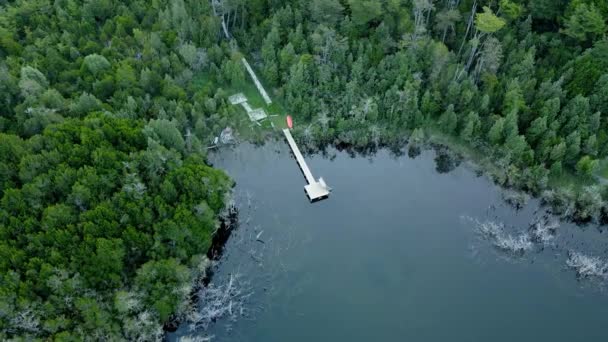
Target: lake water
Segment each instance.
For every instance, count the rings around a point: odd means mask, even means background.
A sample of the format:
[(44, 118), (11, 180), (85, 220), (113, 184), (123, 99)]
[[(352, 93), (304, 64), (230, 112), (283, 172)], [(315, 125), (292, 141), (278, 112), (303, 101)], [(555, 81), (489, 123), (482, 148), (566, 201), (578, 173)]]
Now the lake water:
[(461, 165), (446, 173), (439, 173), (435, 151), (425, 151), (417, 157), (397, 156), (383, 150), (370, 157), (352, 156), (344, 152), (307, 156), (313, 175), (324, 178), (334, 190), (329, 199), (313, 204), (308, 202), (303, 189), (305, 181), (285, 143), (277, 142), (258, 147), (246, 144), (216, 153), (211, 160), (236, 180), (235, 194), (240, 224), (227, 243), (224, 255), (215, 267), (211, 290), (204, 294), (196, 324), (185, 322), (169, 340), (211, 337), (215, 341), (608, 341), (608, 294), (604, 288), (608, 239), (600, 226), (578, 227), (547, 216), (537, 201), (531, 199), (523, 209), (517, 211), (503, 200), (505, 192), (467, 166)]

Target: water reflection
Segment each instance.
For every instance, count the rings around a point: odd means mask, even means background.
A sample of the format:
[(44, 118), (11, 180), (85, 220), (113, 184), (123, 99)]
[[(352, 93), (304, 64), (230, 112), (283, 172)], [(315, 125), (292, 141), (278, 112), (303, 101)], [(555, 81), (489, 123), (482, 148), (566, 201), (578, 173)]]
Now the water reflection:
[(606, 340), (608, 333), (602, 328), (608, 313), (608, 298), (602, 289), (608, 254), (605, 234), (591, 226), (580, 228), (552, 217), (533, 199), (525, 199), (517, 209), (505, 201), (506, 193), (447, 153), (422, 150), (415, 159), (380, 151), (369, 160), (335, 151), (307, 158), (315, 172), (331, 182), (334, 190), (329, 200), (311, 205), (301, 192), (305, 182), (286, 148), (281, 143), (255, 147), (246, 144), (213, 156), (215, 165), (226, 169), (237, 182), (240, 227), (233, 233), (218, 264), (210, 292), (201, 295), (202, 301), (197, 316), (204, 324), (182, 325), (176, 335), (223, 341), (387, 341), (404, 340), (427, 341), (538, 341)]

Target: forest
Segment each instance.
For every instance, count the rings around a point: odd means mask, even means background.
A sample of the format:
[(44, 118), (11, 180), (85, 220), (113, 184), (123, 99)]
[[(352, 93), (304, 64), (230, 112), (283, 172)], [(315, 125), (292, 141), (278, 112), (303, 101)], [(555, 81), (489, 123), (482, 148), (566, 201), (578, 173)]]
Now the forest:
[(384, 146), (402, 146), (409, 138), (410, 150), (425, 141), (438, 142), (463, 152), (485, 167), (499, 184), (540, 196), (559, 213), (577, 221), (605, 220), (608, 212), (606, 187), (608, 142), (608, 42), (606, 38), (608, 4), (601, 0), (440, 0), (385, 0), (274, 1), (258, 8), (249, 2), (225, 1), (222, 19), (247, 53), (254, 56), (265, 80), (296, 119), (307, 123), (299, 126), (299, 140), (315, 149), (330, 145), (369, 151)]
[(211, 131), (221, 126), (223, 96), (206, 87), (194, 86), (194, 74), (205, 68), (224, 67), (225, 52), (209, 32), (216, 32), (218, 21), (211, 17), (210, 7), (191, 2), (48, 1), (0, 2), (0, 23), (0, 339), (77, 341), (82, 340), (157, 340), (163, 337), (163, 324), (190, 305), (190, 297), (226, 203), (233, 182), (222, 172), (211, 168), (204, 159)]
[[(313, 150), (330, 145), (366, 150), (436, 139), (485, 162), (498, 183), (540, 195), (549, 203), (576, 220), (600, 219), (607, 214), (608, 189), (604, 185), (608, 136), (608, 4), (603, 0), (157, 0), (0, 0), (0, 339), (113, 340), (153, 340), (162, 338), (162, 324), (186, 309), (190, 293), (226, 203), (233, 181), (207, 163), (207, 148), (222, 129), (244, 119), (243, 114), (227, 103), (228, 90), (247, 82), (240, 60), (245, 54), (273, 95), (297, 121), (297, 138)], [(234, 39), (226, 40), (222, 25)]]

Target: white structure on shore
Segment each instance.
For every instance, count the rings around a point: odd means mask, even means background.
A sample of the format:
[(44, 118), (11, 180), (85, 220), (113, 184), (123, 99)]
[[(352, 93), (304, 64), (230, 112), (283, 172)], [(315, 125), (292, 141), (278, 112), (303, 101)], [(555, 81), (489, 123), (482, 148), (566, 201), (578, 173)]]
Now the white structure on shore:
[(242, 58), (242, 62), (250, 75), (257, 88), (267, 105), (270, 105), (272, 102), (269, 96), (259, 80), (251, 67), (245, 58)]
[(236, 105), (240, 104), (244, 108), (248, 115), (251, 121), (256, 122), (267, 118), (268, 116), (265, 110), (262, 108), (253, 109), (250, 105), (246, 96), (242, 93), (238, 93), (229, 97), (229, 101), (232, 105)]

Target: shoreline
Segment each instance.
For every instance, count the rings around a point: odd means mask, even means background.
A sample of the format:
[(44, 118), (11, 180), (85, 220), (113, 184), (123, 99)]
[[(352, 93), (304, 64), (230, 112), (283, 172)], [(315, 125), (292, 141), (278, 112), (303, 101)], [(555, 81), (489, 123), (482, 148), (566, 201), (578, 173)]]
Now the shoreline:
[[(398, 155), (407, 153), (411, 157), (415, 157), (417, 150), (442, 148), (447, 150), (449, 154), (457, 156), (464, 162), (469, 163), (479, 172), (505, 191), (511, 191), (520, 196), (540, 199), (542, 205), (547, 207), (552, 214), (560, 218), (580, 225), (591, 223), (602, 225), (608, 224), (608, 201), (602, 198), (602, 184), (594, 179), (592, 184), (586, 185), (563, 182), (561, 186), (548, 177), (538, 191), (534, 191), (524, 179), (513, 178), (509, 173), (509, 166), (500, 169), (500, 161), (493, 155), (485, 155), (477, 148), (456, 142), (454, 138), (431, 129), (416, 129), (422, 131), (422, 137), (413, 133), (396, 135), (389, 131), (380, 135), (379, 143), (369, 143), (363, 147), (341, 140), (339, 136), (334, 136), (331, 142), (317, 142), (316, 137), (310, 142), (306, 142), (302, 144), (304, 154), (324, 153), (329, 146), (350, 154), (366, 156), (374, 154), (379, 150), (385, 148)], [(295, 130), (294, 135), (296, 141), (302, 142), (302, 130)], [(524, 169), (521, 173), (528, 171)]]
[[(191, 292), (188, 300), (194, 310), (198, 309), (199, 292), (202, 288), (207, 286), (211, 281), (214, 274), (213, 268), (214, 262), (219, 260), (223, 254), (225, 245), (234, 230), (238, 225), (238, 207), (231, 205), (226, 209), (226, 214), (219, 219), (220, 223), (219, 227), (213, 235), (211, 246), (206, 253), (206, 264), (201, 274), (194, 279)], [(183, 322), (184, 316), (188, 311), (175, 313), (167, 322), (164, 322), (162, 327), (164, 334), (175, 332)]]
[[(460, 155), (455, 154), (453, 155), (448, 155), (447, 158), (456, 157), (457, 160), (454, 160), (454, 164), (457, 168), (457, 166), (463, 166), (470, 170), (479, 171), (479, 165), (475, 164), (470, 160)], [(440, 149), (440, 150), (449, 154), (456, 153), (452, 150), (449, 152), (445, 152), (450, 148), (444, 145), (433, 145), (428, 143), (421, 147), (421, 151), (427, 151)], [(331, 159), (331, 155), (334, 154), (333, 145), (328, 145), (326, 151), (324, 152), (328, 153), (324, 155)], [(282, 143), (282, 141), (276, 140), (272, 137), (263, 143), (265, 145), (267, 142), (272, 147), (273, 142)], [(408, 145), (403, 145), (401, 149), (401, 156), (408, 152)], [(382, 149), (385, 149), (385, 152), (389, 150), (386, 148), (378, 148), (378, 151), (370, 152), (367, 154), (373, 155), (378, 152)], [(485, 178), (490, 180), (489, 184), (495, 184), (495, 182), (492, 182), (490, 178)], [(496, 189), (504, 190), (506, 188), (502, 186)], [(489, 174), (484, 173), (484, 178)], [(508, 204), (513, 205), (510, 203), (505, 199)], [(253, 143), (250, 145), (259, 145)], [(441, 153), (442, 156), (446, 154)]]

